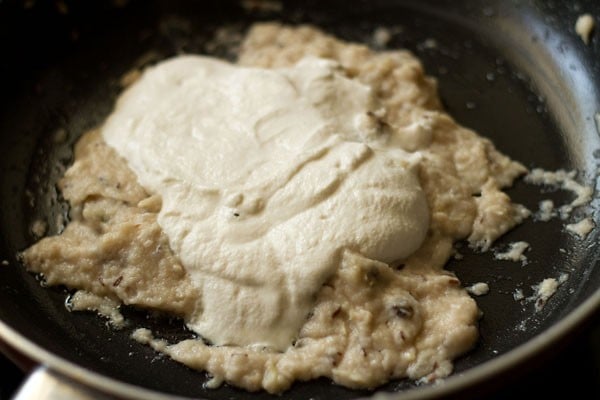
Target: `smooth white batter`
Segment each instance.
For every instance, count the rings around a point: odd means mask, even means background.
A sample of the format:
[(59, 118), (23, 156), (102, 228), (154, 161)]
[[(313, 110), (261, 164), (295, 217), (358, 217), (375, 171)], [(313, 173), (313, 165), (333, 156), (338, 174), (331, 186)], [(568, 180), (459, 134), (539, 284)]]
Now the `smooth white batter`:
[[(123, 157), (147, 191), (161, 195), (163, 204), (157, 220), (201, 295), (199, 303), (187, 322), (189, 327), (216, 344), (257, 345), (283, 350), (292, 344), (314, 303), (315, 293), (338, 268), (345, 249), (356, 251), (366, 257), (388, 263), (399, 262), (420, 247), (429, 226), (428, 206), (417, 176), (420, 154), (402, 151), (393, 135), (377, 118), (385, 112), (376, 102), (371, 87), (346, 77), (336, 61), (308, 57), (292, 68), (268, 69), (243, 67), (200, 56), (186, 56), (167, 61), (145, 72), (139, 81), (123, 95), (102, 130), (103, 138)], [(424, 129), (418, 124), (409, 129)]]

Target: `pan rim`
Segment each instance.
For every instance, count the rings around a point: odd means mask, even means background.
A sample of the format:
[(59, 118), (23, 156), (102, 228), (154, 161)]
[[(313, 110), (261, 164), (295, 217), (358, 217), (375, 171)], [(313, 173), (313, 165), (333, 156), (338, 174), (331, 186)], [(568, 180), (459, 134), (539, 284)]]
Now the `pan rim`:
[[(383, 392), (374, 392), (371, 398), (376, 397), (381, 400), (388, 399), (417, 400), (438, 398), (452, 394), (492, 379), (532, 358), (548, 349), (552, 343), (557, 342), (586, 321), (600, 308), (600, 287), (582, 303), (571, 311), (561, 320), (524, 343), (497, 357), (491, 359), (477, 366), (460, 373), (453, 374), (438, 384), (423, 386), (395, 393)], [(187, 399), (192, 398), (160, 392), (114, 379), (82, 367), (47, 350), (27, 338), (0, 319), (0, 338), (13, 348), (37, 362), (79, 383), (103, 393), (124, 398), (136, 398), (152, 400)]]

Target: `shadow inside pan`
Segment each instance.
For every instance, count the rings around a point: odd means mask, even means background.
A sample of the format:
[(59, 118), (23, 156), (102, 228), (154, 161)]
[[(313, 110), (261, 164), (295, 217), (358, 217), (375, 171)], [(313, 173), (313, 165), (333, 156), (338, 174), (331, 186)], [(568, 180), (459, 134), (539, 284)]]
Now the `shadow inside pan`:
[[(2, 92), (0, 96), (0, 158), (1, 168), (0, 229), (0, 257), (11, 265), (0, 268), (0, 318), (26, 337), (62, 357), (91, 370), (125, 382), (171, 394), (209, 398), (279, 398), (263, 393), (249, 394), (226, 385), (214, 391), (202, 388), (207, 375), (193, 371), (153, 352), (128, 338), (134, 327), (147, 326), (173, 341), (190, 336), (181, 322), (129, 309), (124, 312), (132, 324), (117, 332), (93, 314), (66, 312), (64, 288), (45, 289), (17, 263), (14, 255), (34, 241), (29, 228), (35, 219), (46, 221), (51, 235), (61, 228), (55, 222), (69, 211), (54, 186), (72, 159), (71, 148), (81, 134), (104, 121), (121, 89), (118, 81), (128, 71), (180, 53), (205, 53), (232, 59), (243, 32), (253, 21), (276, 19), (291, 23), (310, 22), (344, 39), (378, 46), (372, 35), (377, 27), (386, 27), (393, 34), (386, 48), (408, 48), (423, 60), (427, 73), (438, 77), (441, 96), (448, 111), (462, 124), (492, 139), (500, 150), (530, 167), (578, 169), (579, 180), (595, 186), (600, 144), (593, 116), (599, 111), (600, 55), (598, 38), (585, 47), (572, 28), (579, 10), (567, 5), (552, 6), (536, 2), (522, 3), (458, 1), (363, 1), (348, 7), (346, 1), (286, 1), (281, 10), (247, 10), (232, 2), (132, 1), (122, 7), (112, 7), (113, 2), (65, 2), (66, 10), (49, 1), (26, 10), (21, 1), (6, 4), (0, 15), (0, 43), (4, 59), (0, 65)], [(597, 230), (582, 241), (564, 232), (564, 222), (556, 219), (549, 222), (528, 221), (495, 243), (502, 251), (511, 241), (524, 240), (531, 244), (527, 265), (495, 260), (491, 253), (477, 254), (462, 246), (463, 260), (450, 262), (447, 268), (456, 272), (465, 286), (480, 281), (489, 283), (491, 292), (477, 301), (484, 315), (480, 323), (481, 337), (475, 349), (455, 362), (460, 373), (521, 345), (560, 320), (599, 288)], [(283, 398), (344, 399), (367, 395), (372, 392), (346, 390), (325, 380), (296, 384)], [(526, 297), (533, 293), (532, 286), (549, 277), (556, 278), (564, 272), (570, 277), (543, 309), (536, 313), (531, 302), (515, 301), (512, 294), (520, 288)], [(541, 199), (552, 199), (557, 205), (569, 202), (570, 193), (546, 192), (519, 182), (509, 194), (535, 212)], [(393, 392), (415, 386), (412, 381), (394, 381), (380, 389)], [(579, 209), (568, 223), (592, 212)]]

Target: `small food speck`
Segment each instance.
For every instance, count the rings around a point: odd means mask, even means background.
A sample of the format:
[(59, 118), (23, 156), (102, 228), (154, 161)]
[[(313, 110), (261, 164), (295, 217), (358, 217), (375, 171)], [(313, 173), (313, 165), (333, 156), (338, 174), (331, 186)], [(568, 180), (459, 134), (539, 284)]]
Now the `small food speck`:
[(223, 377), (217, 376), (213, 376), (212, 378), (203, 384), (204, 387), (208, 389), (216, 389), (220, 387), (223, 383), (224, 381)]
[(581, 239), (585, 239), (595, 226), (594, 223), (590, 217), (587, 217), (575, 223), (566, 225), (566, 230), (576, 235)]
[[(530, 171), (528, 175), (525, 176), (524, 181), (530, 184), (545, 186), (554, 190), (559, 189), (567, 190), (571, 192), (576, 196), (574, 200), (567, 204), (563, 205), (559, 208), (560, 218), (564, 219), (568, 218), (572, 210), (576, 207), (585, 206), (591, 202), (594, 191), (592, 187), (578, 183), (575, 179), (577, 172), (560, 169), (556, 171), (547, 171), (539, 168), (535, 168)], [(549, 207), (549, 203), (545, 203), (544, 207)]]
[(568, 280), (569, 276), (569, 273), (561, 273), (559, 276), (558, 280), (558, 284), (560, 285), (564, 283)]
[(555, 215), (554, 210), (554, 204), (552, 200), (548, 199), (540, 201), (539, 205), (539, 209), (535, 216), (535, 220), (546, 222), (548, 221)]
[(375, 46), (382, 48), (386, 46), (388, 44), (392, 37), (390, 30), (384, 27), (379, 27), (374, 30), (372, 39)]
[(480, 296), (485, 295), (490, 292), (489, 291), (489, 286), (487, 283), (483, 282), (479, 282), (467, 287), (467, 291), (471, 294), (476, 296)]
[(513, 297), (515, 301), (520, 301), (524, 299), (525, 297), (523, 292), (522, 289), (517, 288), (513, 293)]
[(36, 238), (40, 238), (44, 236), (47, 230), (47, 224), (45, 221), (39, 220), (35, 220), (32, 224), (30, 228), (30, 229), (32, 233)]
[(527, 262), (527, 258), (523, 253), (530, 247), (529, 243), (522, 241), (518, 241), (510, 244), (508, 249), (504, 252), (499, 252), (495, 253), (495, 258), (499, 260), (506, 260), (515, 262), (520, 261), (524, 266)]
[(426, 49), (434, 49), (438, 47), (438, 44), (436, 40), (432, 38), (427, 38), (423, 43), (423, 48)]
[(595, 23), (594, 18), (589, 14), (584, 14), (579, 16), (576, 22), (575, 26), (575, 30), (585, 44), (589, 44), (591, 34), (594, 29)]
[(536, 311), (541, 311), (546, 304), (550, 297), (554, 295), (559, 285), (559, 281), (553, 277), (545, 279), (537, 285), (532, 286), (535, 292), (531, 299), (534, 301)]

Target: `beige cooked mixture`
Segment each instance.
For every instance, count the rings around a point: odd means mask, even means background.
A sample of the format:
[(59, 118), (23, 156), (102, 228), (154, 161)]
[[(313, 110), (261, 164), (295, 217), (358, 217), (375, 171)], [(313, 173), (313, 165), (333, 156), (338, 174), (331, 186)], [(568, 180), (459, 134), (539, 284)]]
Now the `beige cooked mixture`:
[[(459, 125), (442, 110), (434, 79), (426, 76), (419, 61), (407, 51), (375, 52), (362, 45), (343, 42), (311, 27), (289, 27), (276, 24), (258, 24), (249, 31), (239, 54), (238, 64), (268, 68), (291, 66), (308, 55), (337, 60), (347, 75), (373, 87), (386, 110), (385, 123), (392, 127), (407, 126), (425, 115), (428, 125), (404, 138), (403, 147), (410, 152), (419, 150), (423, 157), (419, 171), (420, 182), (426, 194), (430, 212), (430, 227), (423, 245), (400, 266), (391, 267), (351, 251), (346, 251), (339, 268), (320, 289), (312, 310), (292, 346), (283, 352), (251, 347), (206, 345), (200, 340), (188, 340), (172, 345), (153, 337), (147, 329), (136, 330), (133, 337), (193, 368), (207, 371), (214, 377), (210, 384), (216, 386), (223, 381), (253, 391), (263, 389), (272, 393), (284, 392), (294, 381), (326, 377), (349, 388), (374, 388), (392, 379), (407, 377), (429, 381), (446, 376), (452, 371), (452, 360), (470, 349), (477, 339), (478, 307), (454, 275), (442, 268), (453, 254), (453, 242), (466, 238), (473, 247), (486, 250), (494, 240), (529, 216), (527, 209), (513, 203), (502, 190), (527, 169), (497, 151), (490, 141)], [(42, 239), (23, 253), (23, 259), (31, 271), (43, 274), (48, 285), (63, 284), (78, 291), (79, 309), (95, 309), (106, 315), (119, 303), (168, 312), (185, 318), (200, 296), (157, 222), (162, 199), (145, 192), (123, 158), (105, 143), (99, 131), (87, 133), (77, 145), (74, 162), (58, 185), (71, 206), (71, 221), (61, 235)]]

